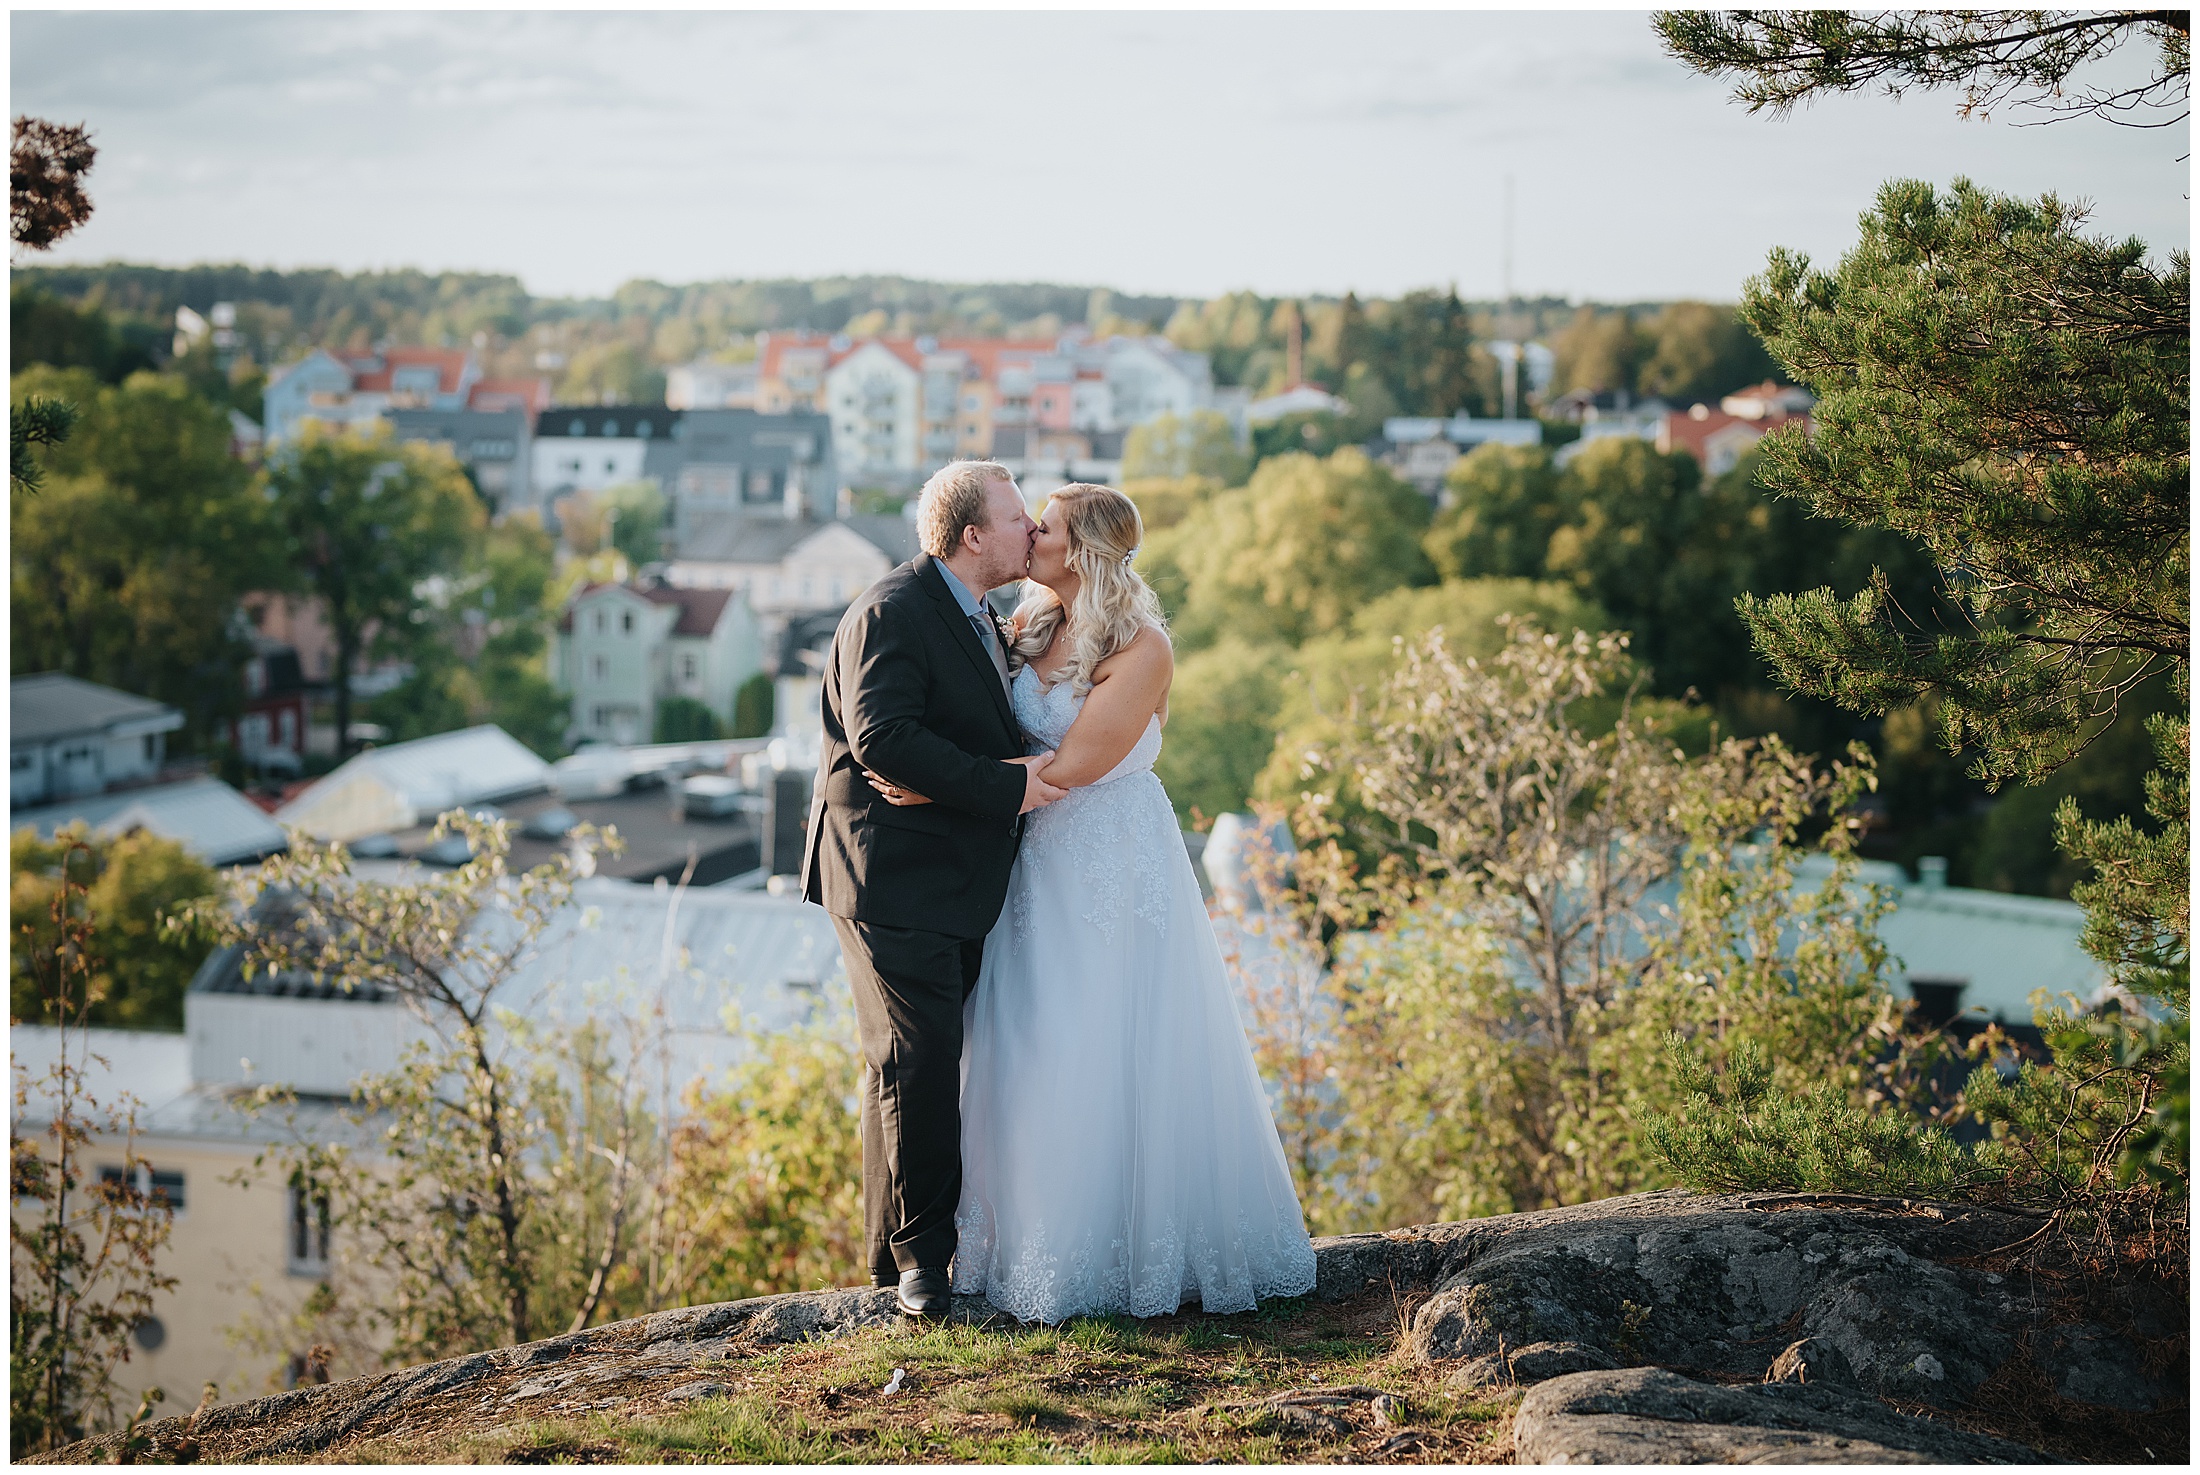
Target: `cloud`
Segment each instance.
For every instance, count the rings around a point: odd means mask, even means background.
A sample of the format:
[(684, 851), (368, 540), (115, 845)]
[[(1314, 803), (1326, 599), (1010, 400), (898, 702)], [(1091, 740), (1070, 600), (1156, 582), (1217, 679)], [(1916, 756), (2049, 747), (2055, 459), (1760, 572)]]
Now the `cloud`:
[(1456, 279), (1470, 295), (1498, 289), (1496, 197), (1507, 174), (1518, 180), (1517, 283), (1615, 297), (1730, 296), (1775, 243), (1836, 255), (1883, 178), (1964, 174), (2016, 192), (2077, 185), (2101, 201), (2101, 226), (2183, 246), (2184, 140), (2081, 123), (2035, 131), (1957, 122), (1948, 99), (1843, 98), (1781, 123), (1749, 116), (1663, 54), (1642, 15), (1611, 13), (1106, 13), (17, 12), (12, 25), (17, 109), (92, 124), (103, 154), (91, 182), (98, 213), (56, 259), (221, 260), (511, 270), (538, 292), (604, 293), (622, 280), (897, 271), (956, 279), (1071, 279), (1198, 295), (1240, 286), (1385, 292)]

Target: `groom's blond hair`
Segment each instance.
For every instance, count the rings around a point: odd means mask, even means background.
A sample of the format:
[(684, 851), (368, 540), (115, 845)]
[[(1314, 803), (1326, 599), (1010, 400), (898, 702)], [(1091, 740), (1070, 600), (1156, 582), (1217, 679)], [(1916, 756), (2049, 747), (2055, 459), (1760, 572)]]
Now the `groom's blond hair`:
[(986, 503), (986, 489), (993, 480), (1015, 481), (1012, 472), (999, 462), (970, 460), (950, 462), (930, 477), (919, 493), (917, 523), (920, 547), (934, 558), (950, 557), (961, 544), (963, 532), (967, 527), (989, 528), (990, 521)]

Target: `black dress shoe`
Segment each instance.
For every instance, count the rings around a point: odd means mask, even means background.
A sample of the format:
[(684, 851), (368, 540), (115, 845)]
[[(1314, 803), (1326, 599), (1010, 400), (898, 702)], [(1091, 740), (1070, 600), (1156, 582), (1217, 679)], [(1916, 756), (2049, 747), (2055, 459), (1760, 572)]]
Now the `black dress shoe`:
[(918, 1268), (902, 1272), (897, 1290), (897, 1298), (900, 1309), (906, 1316), (936, 1319), (945, 1317), (950, 1307), (951, 1290), (948, 1270), (940, 1268)]

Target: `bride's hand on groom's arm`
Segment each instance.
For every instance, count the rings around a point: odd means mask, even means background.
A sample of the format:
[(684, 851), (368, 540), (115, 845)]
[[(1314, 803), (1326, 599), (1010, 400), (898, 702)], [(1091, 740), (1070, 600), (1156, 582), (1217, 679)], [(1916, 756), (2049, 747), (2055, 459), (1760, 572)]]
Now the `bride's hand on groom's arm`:
[(1026, 769), (1026, 791), (1021, 813), (1026, 813), (1054, 802), (1065, 796), (1068, 790), (1047, 781), (1041, 774), (1055, 758), (1052, 751), (1035, 756), (1010, 761)]

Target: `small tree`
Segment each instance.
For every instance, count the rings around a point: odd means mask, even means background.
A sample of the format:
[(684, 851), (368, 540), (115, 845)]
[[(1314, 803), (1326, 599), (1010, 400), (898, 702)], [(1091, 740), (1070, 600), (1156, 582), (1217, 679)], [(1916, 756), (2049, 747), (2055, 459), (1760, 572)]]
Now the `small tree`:
[[(1329, 980), (1338, 1026), (1326, 1062), (1335, 1093), (1334, 1158), (1309, 1191), (1339, 1230), (1527, 1209), (1659, 1185), (1669, 1174), (1644, 1138), (1644, 1122), (1678, 1098), (1659, 1062), (1664, 1036), (1680, 1030), (1722, 1059), (1746, 1043), (1773, 1056), (1784, 1083), (1825, 1082), (1859, 1109), (1915, 1093), (1875, 924), (1886, 901), (1857, 883), (1845, 811), (1870, 778), (1862, 761), (1818, 770), (1774, 741), (1727, 740), (1699, 759), (1686, 759), (1609, 689), (1629, 676), (1623, 636), (1557, 638), (1521, 620), (1492, 662), (1455, 658), (1440, 630), (1407, 647), (1381, 695), (1350, 717), (1311, 772), (1347, 768), (1368, 815), (1351, 856), (1336, 811), (1311, 794), (1300, 824), (1321, 839), (1298, 863), (1307, 928), (1338, 928)], [(1821, 826), (1834, 859), (1819, 887), (1798, 885), (1801, 837)], [(1653, 905), (1654, 888), (1678, 880), (1672, 902)]]
[[(81, 880), (89, 857), (64, 856), (41, 947), (24, 926), (17, 929), (16, 953), (29, 955), (43, 1009), (57, 1028), (55, 1061), (36, 1079), (20, 1056), (13, 1064), (15, 1108), (11, 1128), (11, 1455), (49, 1450), (81, 1436), (98, 1421), (113, 1422), (114, 1371), (130, 1356), (129, 1335), (175, 1281), (157, 1268), (173, 1219), (166, 1198), (146, 1186), (147, 1164), (136, 1148), (136, 1100), (125, 1095), (102, 1105), (87, 1088), (87, 1068), (105, 1061), (88, 1053), (84, 1029), (103, 992), (94, 964), (95, 929)], [(84, 1157), (94, 1140), (122, 1158), (120, 1173), (87, 1180)], [(46, 1118), (42, 1134), (28, 1128), (35, 1114)]]
[(411, 1048), (397, 1071), (361, 1082), (361, 1124), (379, 1141), (381, 1163), (370, 1170), (346, 1144), (306, 1143), (284, 1165), (336, 1194), (331, 1228), (363, 1236), (377, 1268), (395, 1281), (386, 1311), (400, 1353), (418, 1358), (531, 1340), (545, 1325), (538, 1287), (537, 1195), (528, 1164), (544, 1121), (499, 1033), (499, 999), (532, 953), (542, 931), (567, 904), (589, 851), (577, 849), (524, 873), (510, 872), (507, 821), (482, 821), (455, 810), (438, 821), (434, 836), (464, 835), (474, 858), (454, 870), (387, 884), (354, 877), (345, 849), (296, 836), (291, 851), (233, 879), (227, 903), (199, 903), (191, 920), (243, 954), (248, 977), (260, 971), (306, 975), (322, 986), (397, 998), (431, 1029), (431, 1039)]
[(717, 714), (703, 701), (684, 696), (668, 696), (658, 698), (655, 711), (653, 741), (663, 743), (710, 741), (723, 736), (723, 727)]
[(432, 576), (460, 571), (486, 523), (485, 513), (459, 466), (447, 453), (422, 446), (311, 429), (271, 457), (266, 480), (267, 495), (287, 543), (287, 561), (307, 590), (322, 602), (336, 646), (335, 713), (340, 751), (350, 749), (351, 681), (372, 631), (388, 642), (409, 625), (420, 606), (419, 586)]
[(761, 670), (748, 677), (736, 690), (730, 736), (738, 739), (760, 737), (769, 734), (774, 724), (775, 683), (770, 672)]

